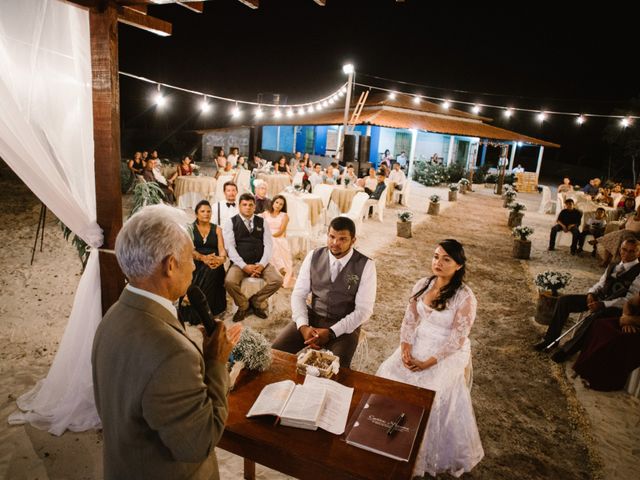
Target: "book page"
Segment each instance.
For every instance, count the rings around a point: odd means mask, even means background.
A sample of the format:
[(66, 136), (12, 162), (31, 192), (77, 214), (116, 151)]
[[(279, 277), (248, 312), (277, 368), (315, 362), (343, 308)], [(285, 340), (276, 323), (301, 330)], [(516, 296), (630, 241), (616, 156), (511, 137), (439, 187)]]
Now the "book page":
[(347, 387), (339, 383), (329, 379), (307, 375), (305, 379), (304, 385), (314, 386), (316, 385), (321, 386), (326, 389), (327, 393), (324, 408), (318, 421), (318, 426), (323, 429), (331, 433), (338, 435), (344, 433), (354, 388)]
[(247, 414), (247, 417), (263, 415), (271, 415), (280, 416), (285, 406), (295, 387), (295, 383), (289, 379), (284, 381), (273, 383), (265, 386), (260, 393), (258, 397)]
[(318, 386), (296, 385), (281, 415), (282, 419), (301, 421), (311, 423), (315, 425), (322, 409), (325, 399), (325, 393), (324, 388)]

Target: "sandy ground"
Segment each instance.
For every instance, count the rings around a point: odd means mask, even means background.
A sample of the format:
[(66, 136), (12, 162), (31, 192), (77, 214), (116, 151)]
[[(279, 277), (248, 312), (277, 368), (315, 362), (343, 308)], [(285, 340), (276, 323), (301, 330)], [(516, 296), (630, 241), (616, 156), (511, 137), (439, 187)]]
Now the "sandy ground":
[[(572, 258), (565, 247), (555, 252), (544, 252), (546, 236), (553, 217), (536, 214), (538, 196), (520, 196), (530, 206), (524, 221), (538, 230), (534, 235), (534, 254), (529, 262), (511, 259), (511, 242), (500, 200), (479, 186), (474, 194), (460, 196), (456, 205), (443, 201), (440, 217), (430, 217), (425, 214), (428, 195), (437, 191), (444, 197), (444, 191), (414, 185), (409, 207), (415, 214), (413, 239), (402, 239), (395, 237), (396, 207), (388, 209), (384, 222), (366, 221), (357, 246), (378, 262), (378, 297), (374, 315), (366, 328), (368, 349), (353, 366), (370, 373), (397, 347), (399, 326), (410, 290), (416, 279), (427, 274), (432, 250), (439, 239), (453, 237), (465, 243), (470, 261), (468, 281), (479, 300), (478, 317), (472, 331), (474, 374), (473, 399), (486, 457), (467, 478), (632, 478), (640, 453), (632, 442), (640, 436), (639, 400), (621, 392), (608, 394), (585, 390), (580, 383), (568, 379), (564, 369), (529, 348), (543, 329), (534, 322), (535, 296), (531, 278), (537, 272), (550, 267), (571, 271), (575, 278), (568, 291), (583, 291), (596, 281), (599, 271), (590, 257)], [(46, 374), (63, 333), (81, 268), (73, 247), (63, 239), (52, 215), (48, 216), (43, 253), (37, 252), (33, 266), (29, 265), (39, 210), (39, 201), (0, 163), (0, 239), (5, 247), (0, 252), (0, 389), (0, 416), (5, 419), (15, 410), (15, 398)], [(29, 426), (9, 427), (4, 419), (0, 425), (0, 478), (21, 479), (102, 479), (100, 432), (69, 433), (57, 438)], [(272, 338), (290, 318), (288, 289), (275, 295), (271, 315), (267, 321), (251, 317), (244, 322)], [(222, 479), (241, 479), (242, 460), (218, 449)], [(278, 473), (258, 466), (258, 478), (288, 478)], [(322, 244), (321, 234), (314, 243)]]

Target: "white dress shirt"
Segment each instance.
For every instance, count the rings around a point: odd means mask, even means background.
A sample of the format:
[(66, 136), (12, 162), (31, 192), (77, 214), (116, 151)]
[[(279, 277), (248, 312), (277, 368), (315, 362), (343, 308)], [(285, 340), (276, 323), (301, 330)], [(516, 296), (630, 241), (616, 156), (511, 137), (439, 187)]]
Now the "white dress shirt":
[[(368, 320), (372, 314), (376, 296), (377, 281), (375, 264), (370, 258), (365, 265), (355, 298), (355, 310), (347, 315), (334, 324), (331, 328), (337, 337), (341, 335), (350, 333)], [(311, 290), (311, 262), (314, 250), (307, 254), (301, 266), (296, 283), (291, 296), (292, 317), (298, 329), (304, 325), (308, 325), (307, 298)], [(329, 251), (330, 272), (334, 272), (334, 264), (339, 263), (344, 267), (353, 256), (353, 248), (349, 253), (340, 259), (335, 258)]]
[[(230, 217), (224, 224), (223, 231), (223, 236), (228, 255), (230, 260), (241, 269), (245, 267), (247, 264), (238, 253), (236, 246), (235, 235), (233, 229), (233, 223)], [(273, 238), (269, 227), (268, 222), (264, 221), (263, 243), (264, 247), (263, 255), (258, 263), (264, 267), (268, 265), (272, 255), (272, 248)], [(255, 214), (250, 219), (252, 228), (255, 228)], [(240, 217), (244, 224), (248, 219), (239, 214)]]
[(231, 207), (227, 206), (226, 200), (224, 201), (215, 203), (212, 207), (212, 222), (221, 227), (223, 227), (227, 220), (239, 213), (236, 205)]
[(389, 181), (394, 182), (396, 185), (401, 186), (405, 183), (406, 179), (406, 177), (405, 173), (401, 170), (396, 171), (394, 168), (390, 173), (389, 176)]
[(233, 154), (229, 154), (227, 157), (227, 163), (228, 163), (234, 168), (236, 167), (237, 161), (237, 156)]
[(322, 173), (318, 174), (314, 172), (309, 177), (309, 181), (313, 188), (314, 187), (318, 184), (322, 184), (323, 182), (323, 175)]
[[(634, 280), (628, 290), (626, 295), (612, 300), (603, 300), (605, 307), (613, 307), (623, 309), (624, 303), (634, 297), (640, 290), (640, 274)], [(599, 292), (604, 287), (606, 279), (606, 269), (605, 271), (597, 283), (588, 290), (588, 293), (595, 294)], [(621, 266), (624, 266), (624, 271), (627, 271), (634, 266), (639, 263), (638, 259), (630, 262), (624, 263), (620, 262), (615, 268), (613, 274), (615, 278), (619, 274)]]
[(159, 304), (168, 310), (172, 314), (174, 318), (177, 318), (177, 311), (174, 305), (170, 300), (166, 298), (145, 290), (135, 287), (130, 284), (126, 284), (125, 288), (133, 293), (147, 298)]

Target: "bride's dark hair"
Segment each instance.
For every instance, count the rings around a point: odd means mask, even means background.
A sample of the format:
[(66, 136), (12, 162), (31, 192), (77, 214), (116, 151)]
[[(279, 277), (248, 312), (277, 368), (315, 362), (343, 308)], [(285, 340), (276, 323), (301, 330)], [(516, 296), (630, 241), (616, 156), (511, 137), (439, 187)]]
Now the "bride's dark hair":
[[(452, 298), (461, 286), (466, 272), (466, 258), (463, 245), (454, 239), (447, 239), (442, 241), (438, 244), (456, 263), (462, 267), (455, 272), (450, 282), (444, 288), (440, 290), (438, 297), (434, 300), (431, 306), (436, 310), (441, 311), (446, 308), (448, 300)], [(432, 275), (428, 280), (423, 288), (420, 289), (411, 299), (416, 300), (427, 290), (434, 279), (436, 275)]]

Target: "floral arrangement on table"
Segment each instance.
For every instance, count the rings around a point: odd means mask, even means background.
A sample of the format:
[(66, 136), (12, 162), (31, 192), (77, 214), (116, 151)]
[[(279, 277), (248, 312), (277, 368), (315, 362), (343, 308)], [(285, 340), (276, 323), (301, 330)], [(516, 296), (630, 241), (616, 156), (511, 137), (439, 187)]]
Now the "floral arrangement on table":
[(528, 226), (518, 226), (514, 228), (513, 227), (512, 233), (514, 237), (524, 241), (528, 240), (529, 235), (530, 236), (534, 233), (534, 229)]
[(397, 214), (398, 219), (402, 222), (407, 222), (411, 221), (413, 217), (413, 213), (409, 211), (404, 211)]
[(266, 371), (270, 366), (272, 361), (271, 350), (271, 344), (263, 335), (248, 327), (244, 327), (238, 341), (231, 352), (230, 358), (230, 362), (232, 366), (230, 374), (230, 385), (233, 386), (241, 370), (245, 368), (252, 371)]
[(573, 188), (574, 191), (580, 191), (581, 189), (582, 188), (578, 185), (574, 185)]
[(562, 289), (568, 286), (572, 278), (571, 274), (566, 272), (546, 271), (536, 275), (535, 280), (535, 285), (541, 290), (550, 290), (554, 296), (558, 296), (558, 290)]
[(429, 198), (430, 202), (433, 203), (439, 203), (440, 199), (440, 196), (438, 195), (431, 195)]
[(193, 170), (193, 175), (196, 176), (200, 176), (201, 172), (200, 171), (200, 166), (195, 164), (196, 163), (192, 163), (191, 166)]
[(343, 182), (346, 188), (347, 186), (348, 188), (348, 186), (350, 182), (350, 177), (346, 176), (345, 175)]
[(523, 204), (519, 202), (512, 202), (508, 204), (508, 208), (514, 213), (519, 213), (522, 211), (526, 210), (526, 206)]
[(449, 191), (453, 192), (457, 192), (459, 189), (459, 188), (458, 184), (452, 183), (448, 185)]

